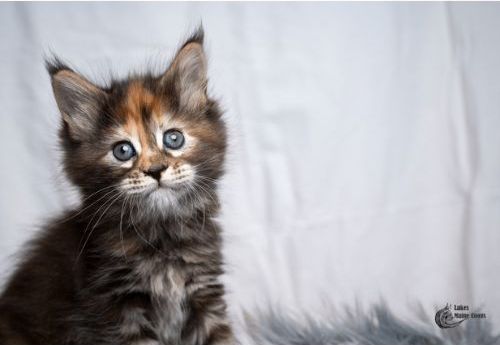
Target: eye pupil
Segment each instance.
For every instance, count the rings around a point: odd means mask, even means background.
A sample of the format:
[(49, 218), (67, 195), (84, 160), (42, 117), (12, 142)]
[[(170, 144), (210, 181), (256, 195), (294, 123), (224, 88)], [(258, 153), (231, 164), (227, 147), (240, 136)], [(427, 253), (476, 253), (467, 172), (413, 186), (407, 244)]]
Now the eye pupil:
[(170, 130), (166, 132), (165, 132), (163, 141), (166, 148), (175, 150), (179, 149), (183, 146), (184, 142), (184, 137), (182, 133), (180, 131), (176, 130)]

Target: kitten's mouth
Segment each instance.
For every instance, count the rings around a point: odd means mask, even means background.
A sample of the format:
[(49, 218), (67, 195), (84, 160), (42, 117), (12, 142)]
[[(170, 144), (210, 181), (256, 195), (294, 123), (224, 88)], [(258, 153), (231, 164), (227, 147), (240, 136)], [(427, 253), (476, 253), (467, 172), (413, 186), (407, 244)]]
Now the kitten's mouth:
[(149, 195), (155, 192), (165, 190), (163, 191), (175, 190), (179, 190), (181, 186), (179, 185), (181, 184), (170, 184), (160, 181), (159, 181), (156, 183), (151, 185), (151, 187), (146, 191), (145, 191), (147, 195)]
[(178, 190), (182, 187), (181, 186), (180, 184), (167, 184), (163, 182), (159, 182), (158, 185), (157, 190), (162, 190), (160, 189), (169, 190)]
[(168, 186), (165, 182), (159, 181), (158, 180), (157, 189), (166, 188), (168, 188)]

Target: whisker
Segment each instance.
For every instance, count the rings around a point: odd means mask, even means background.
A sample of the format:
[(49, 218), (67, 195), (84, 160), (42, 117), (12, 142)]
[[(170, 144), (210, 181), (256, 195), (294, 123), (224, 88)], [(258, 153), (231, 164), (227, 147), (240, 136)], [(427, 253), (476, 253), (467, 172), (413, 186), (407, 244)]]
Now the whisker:
[(85, 247), (89, 240), (93, 232), (104, 215), (109, 209), (119, 198), (125, 192), (119, 192), (105, 202), (94, 214), (94, 215), (89, 222), (83, 233), (84, 234), (87, 232), (88, 228), (92, 222), (94, 218), (105, 205), (108, 205), (103, 211), (95, 223), (88, 235), (76, 259), (76, 263), (78, 261), (85, 248)]
[(216, 198), (215, 191), (211, 191), (210, 189), (212, 189), (208, 185), (201, 181), (197, 181), (195, 180), (193, 184), (195, 187), (199, 188), (205, 193), (206, 193), (209, 198), (210, 198), (212, 202), (217, 203), (218, 203), (218, 200)]
[(120, 221), (119, 225), (120, 239), (122, 250), (124, 257), (126, 257), (126, 254), (123, 241), (123, 233), (122, 229), (123, 213), (125, 204), (129, 197), (130, 196), (126, 195), (122, 203), (120, 215)]
[(91, 194), (81, 201), (82, 205), (84, 205), (84, 202), (94, 196), (101, 192), (107, 191), (107, 193), (99, 198), (88, 205), (79, 210), (77, 213), (67, 217), (65, 217), (57, 221), (58, 224), (65, 222), (76, 217), (97, 203), (105, 197), (113, 192), (113, 190), (109, 191), (108, 189), (117, 187), (120, 184), (115, 184), (108, 186), (101, 189)]
[(86, 227), (84, 231), (84, 233), (86, 233), (90, 225), (101, 209), (107, 206), (111, 200), (123, 192), (119, 191), (113, 191), (109, 193), (107, 193), (107, 195), (111, 195), (108, 199), (101, 204), (97, 210), (93, 214)]

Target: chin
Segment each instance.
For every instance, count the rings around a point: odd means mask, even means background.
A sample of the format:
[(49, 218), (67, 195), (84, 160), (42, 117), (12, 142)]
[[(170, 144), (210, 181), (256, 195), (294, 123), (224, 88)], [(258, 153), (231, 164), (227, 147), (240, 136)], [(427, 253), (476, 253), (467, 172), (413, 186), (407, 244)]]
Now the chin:
[(181, 189), (173, 189), (169, 187), (159, 187), (148, 193), (145, 197), (145, 201), (142, 206), (145, 207), (155, 215), (159, 217), (163, 215), (178, 214), (181, 209), (183, 208), (180, 202), (180, 199), (184, 193)]

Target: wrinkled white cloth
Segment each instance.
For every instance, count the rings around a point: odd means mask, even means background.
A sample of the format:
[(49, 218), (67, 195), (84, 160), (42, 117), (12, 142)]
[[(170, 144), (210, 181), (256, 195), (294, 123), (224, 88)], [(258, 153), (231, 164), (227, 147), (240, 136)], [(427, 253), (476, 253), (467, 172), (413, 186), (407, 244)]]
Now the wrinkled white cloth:
[(500, 326), (500, 150), (500, 3), (44, 3), (1, 3), (0, 8), (0, 153), (0, 277), (3, 282), (15, 261), (13, 255), (43, 221), (77, 200), (60, 174), (56, 130), (59, 119), (42, 56), (55, 52), (92, 78), (102, 82), (111, 73), (124, 77), (130, 69), (143, 70), (148, 63), (159, 70), (166, 64), (183, 37), (202, 20), (206, 34), (211, 94), (221, 99), (230, 126), (231, 142), (227, 175), (221, 188), (224, 210), (221, 219), (226, 231), (227, 282), (232, 310), (270, 303), (317, 312), (326, 300), (336, 304), (371, 303), (383, 297), (394, 311), (404, 314), (414, 300), (422, 303), (432, 323), (432, 312), (448, 303), (467, 304), (473, 309), (482, 307), (492, 322)]

